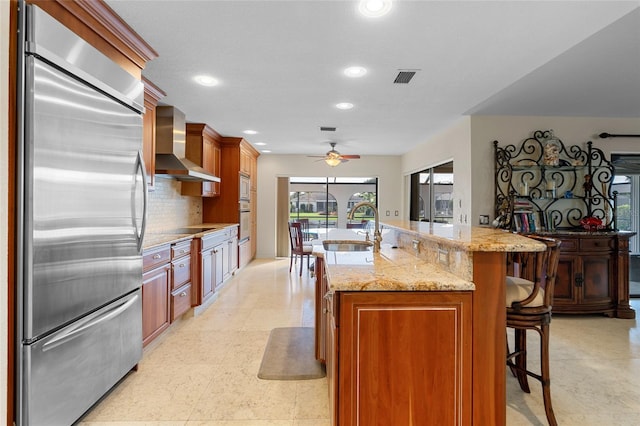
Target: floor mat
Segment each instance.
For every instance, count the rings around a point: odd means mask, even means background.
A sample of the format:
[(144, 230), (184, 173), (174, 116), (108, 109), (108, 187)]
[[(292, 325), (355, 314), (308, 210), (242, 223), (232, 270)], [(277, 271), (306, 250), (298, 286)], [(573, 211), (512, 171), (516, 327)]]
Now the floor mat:
[(317, 379), (325, 376), (325, 371), (323, 365), (315, 359), (314, 338), (314, 328), (308, 327), (289, 327), (285, 328), (276, 328), (272, 330), (267, 343), (258, 375), (259, 379), (272, 380), (298, 380)]

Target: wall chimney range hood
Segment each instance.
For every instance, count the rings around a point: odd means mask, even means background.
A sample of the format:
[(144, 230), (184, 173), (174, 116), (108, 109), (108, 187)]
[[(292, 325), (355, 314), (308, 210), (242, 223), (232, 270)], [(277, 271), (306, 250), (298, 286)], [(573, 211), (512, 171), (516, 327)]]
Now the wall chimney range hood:
[(220, 182), (220, 178), (212, 174), (186, 157), (186, 120), (183, 112), (172, 106), (158, 106), (156, 109), (156, 144), (155, 171), (156, 175), (168, 175), (175, 179), (182, 181), (201, 181)]

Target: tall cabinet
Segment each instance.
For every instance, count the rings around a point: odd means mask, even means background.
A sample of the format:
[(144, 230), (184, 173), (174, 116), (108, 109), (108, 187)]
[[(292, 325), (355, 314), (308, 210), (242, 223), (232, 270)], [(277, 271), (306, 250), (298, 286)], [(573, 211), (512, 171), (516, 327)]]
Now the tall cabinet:
[[(239, 233), (241, 237), (238, 242), (239, 262), (239, 267), (243, 267), (256, 256), (257, 214), (257, 160), (259, 153), (249, 142), (242, 138), (236, 137), (223, 137), (220, 139), (221, 157), (220, 173), (221, 181), (220, 192), (218, 196), (203, 199), (203, 221), (221, 223), (240, 223), (241, 228)], [(240, 220), (240, 175), (248, 176), (250, 181), (250, 195), (249, 206), (250, 220), (248, 225)], [(243, 226), (249, 226), (249, 237), (243, 239), (244, 230)]]
[(159, 100), (166, 96), (166, 93), (150, 81), (143, 77), (142, 79), (144, 86), (144, 102), (145, 112), (143, 116), (143, 157), (145, 164), (148, 188), (150, 191), (155, 189), (155, 151), (156, 141), (155, 137), (156, 121), (156, 116), (155, 111), (158, 104)]
[(617, 230), (617, 192), (611, 190), (615, 169), (603, 152), (588, 141), (585, 147), (577, 145), (567, 146), (550, 131), (536, 130), (531, 137), (516, 145), (499, 146), (498, 141), (494, 141), (495, 153), (496, 226), (524, 234), (531, 233), (549, 235), (561, 240), (561, 252), (554, 295), (553, 311), (557, 313), (600, 313), (621, 318), (635, 318), (635, 312), (629, 304), (629, 239), (634, 233)]

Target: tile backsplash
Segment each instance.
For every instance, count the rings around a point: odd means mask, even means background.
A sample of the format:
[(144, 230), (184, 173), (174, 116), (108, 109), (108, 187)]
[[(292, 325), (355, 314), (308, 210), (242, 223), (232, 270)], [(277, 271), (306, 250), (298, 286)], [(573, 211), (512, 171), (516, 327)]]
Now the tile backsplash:
[(149, 201), (146, 233), (162, 233), (162, 231), (189, 225), (196, 225), (202, 223), (202, 201), (201, 197), (181, 196), (181, 183), (177, 180), (160, 176), (155, 176), (155, 190), (148, 192), (148, 203)]

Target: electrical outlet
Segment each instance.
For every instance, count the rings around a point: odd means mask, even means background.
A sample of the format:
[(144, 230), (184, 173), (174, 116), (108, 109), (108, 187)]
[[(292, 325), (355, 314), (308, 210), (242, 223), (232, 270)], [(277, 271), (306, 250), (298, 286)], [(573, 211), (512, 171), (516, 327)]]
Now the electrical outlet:
[(488, 225), (489, 223), (489, 215), (480, 215), (479, 218), (479, 224), (482, 225)]
[(412, 240), (412, 247), (416, 254), (420, 253), (419, 252), (419, 248), (420, 244), (419, 240)]
[(394, 214), (395, 216), (399, 216), (399, 211), (397, 210), (395, 210)]
[(447, 251), (442, 249), (438, 249), (438, 260), (441, 264), (446, 265), (450, 264), (449, 263), (448, 257), (448, 253)]
[(390, 216), (390, 212), (388, 209), (386, 212), (386, 216)]

